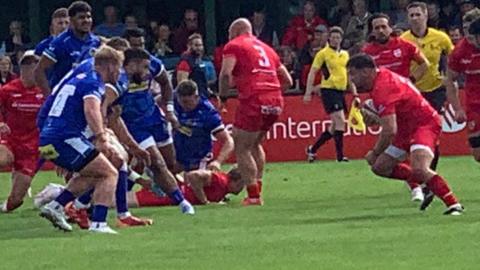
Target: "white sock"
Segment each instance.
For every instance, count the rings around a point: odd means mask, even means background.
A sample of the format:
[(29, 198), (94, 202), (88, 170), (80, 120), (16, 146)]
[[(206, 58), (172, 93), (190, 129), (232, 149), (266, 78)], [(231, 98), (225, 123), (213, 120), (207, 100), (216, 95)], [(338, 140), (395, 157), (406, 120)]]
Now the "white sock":
[(90, 228), (98, 228), (96, 229), (100, 228), (108, 226), (107, 225), (107, 223), (105, 222), (91, 222)]
[(81, 203), (77, 198), (74, 202), (74, 207), (77, 209), (87, 209), (89, 206), (89, 204), (85, 204)]
[(127, 211), (128, 212), (121, 213), (117, 213), (117, 217), (120, 219), (123, 219), (131, 216), (131, 213)]

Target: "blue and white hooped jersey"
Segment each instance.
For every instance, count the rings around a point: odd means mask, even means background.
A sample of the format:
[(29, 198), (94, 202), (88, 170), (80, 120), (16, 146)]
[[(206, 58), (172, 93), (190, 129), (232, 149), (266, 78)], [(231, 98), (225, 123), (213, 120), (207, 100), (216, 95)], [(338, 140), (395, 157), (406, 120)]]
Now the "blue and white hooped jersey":
[(105, 93), (105, 85), (100, 76), (96, 71), (92, 70), (87, 73), (81, 73), (67, 81), (57, 91), (43, 128), (40, 137), (61, 138), (67, 138), (81, 135), (87, 128), (87, 123), (84, 110), (84, 99), (89, 98), (96, 98), (101, 102)]

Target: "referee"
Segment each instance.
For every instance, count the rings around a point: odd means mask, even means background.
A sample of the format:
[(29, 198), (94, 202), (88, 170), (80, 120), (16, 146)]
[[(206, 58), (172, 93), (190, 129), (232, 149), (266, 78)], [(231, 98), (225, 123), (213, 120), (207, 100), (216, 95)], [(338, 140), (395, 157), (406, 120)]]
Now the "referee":
[[(329, 140), (333, 138), (335, 142), (336, 153), (338, 162), (346, 162), (349, 160), (344, 156), (343, 149), (343, 136), (345, 129), (345, 116), (344, 112), (345, 106), (345, 92), (349, 86), (346, 66), (349, 59), (349, 55), (347, 51), (341, 49), (341, 45), (344, 33), (340, 27), (335, 26), (329, 29), (329, 41), (326, 47), (319, 51), (314, 58), (311, 69), (308, 76), (306, 92), (304, 96), (304, 102), (307, 103), (311, 101), (312, 92), (318, 92), (318, 86), (314, 86), (314, 79), (317, 72), (321, 71), (322, 75), (322, 80), (320, 86), (320, 92), (324, 108), (332, 121), (331, 129), (323, 132), (314, 145), (309, 145), (307, 149), (307, 160), (312, 163), (315, 159), (316, 153), (319, 148)], [(357, 96), (356, 90), (352, 87), (350, 87), (354, 95)]]

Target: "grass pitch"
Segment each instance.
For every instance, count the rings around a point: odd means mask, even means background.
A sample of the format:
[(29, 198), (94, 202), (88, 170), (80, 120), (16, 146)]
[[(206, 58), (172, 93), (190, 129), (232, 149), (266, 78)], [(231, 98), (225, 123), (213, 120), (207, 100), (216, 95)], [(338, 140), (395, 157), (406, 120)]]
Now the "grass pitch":
[[(459, 217), (442, 216), (444, 206), (437, 199), (426, 213), (420, 213), (416, 204), (411, 202), (405, 183), (374, 177), (362, 160), (339, 164), (333, 162), (268, 164), (265, 179), (265, 206), (245, 208), (239, 205), (241, 196), (235, 198), (226, 206), (214, 205), (197, 207), (197, 215), (193, 217), (183, 216), (176, 207), (131, 209), (134, 214), (155, 219), (152, 227), (121, 229), (119, 235), (97, 235), (76, 229), (71, 233), (64, 233), (56, 230), (34, 210), (30, 199), (14, 214), (0, 215), (0, 269), (103, 269), (277, 269), (449, 269), (479, 269), (480, 257), (480, 181), (479, 165), (469, 157), (442, 158), (439, 167), (468, 211)], [(35, 194), (50, 181), (61, 182), (51, 172), (43, 172), (36, 177), (32, 188)], [(9, 174), (0, 174), (0, 199), (4, 200), (10, 187)], [(113, 226), (114, 211), (110, 212), (110, 222)]]

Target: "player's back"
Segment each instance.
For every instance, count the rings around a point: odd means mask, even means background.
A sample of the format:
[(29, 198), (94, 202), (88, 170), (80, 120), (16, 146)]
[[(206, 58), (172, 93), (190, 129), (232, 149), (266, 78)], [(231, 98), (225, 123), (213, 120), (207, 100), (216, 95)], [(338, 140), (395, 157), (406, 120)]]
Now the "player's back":
[(410, 80), (399, 75), (385, 68), (380, 68), (377, 76), (375, 85), (371, 95), (375, 106), (380, 116), (387, 115), (392, 112), (396, 113), (398, 128), (415, 128), (421, 125), (427, 124), (433, 121), (440, 121), (439, 115), (436, 111), (421, 94), (418, 89), (414, 86)]
[(99, 74), (96, 71), (92, 70), (87, 73), (81, 73), (66, 81), (64, 85), (57, 90), (55, 97), (44, 126), (41, 132), (42, 136), (46, 136), (58, 138), (62, 138), (70, 136), (77, 136), (87, 128), (87, 124), (84, 111), (84, 98), (92, 96), (102, 100), (104, 93), (104, 84), (101, 79)]
[(236, 60), (236, 64), (233, 70), (234, 81), (239, 93), (239, 99), (247, 99), (253, 95), (272, 94), (281, 95), (281, 88), (278, 76), (277, 71), (281, 64), (279, 57), (275, 51), (271, 47), (259, 40), (253, 34), (243, 34), (230, 41), (224, 48), (224, 57), (234, 56)]

